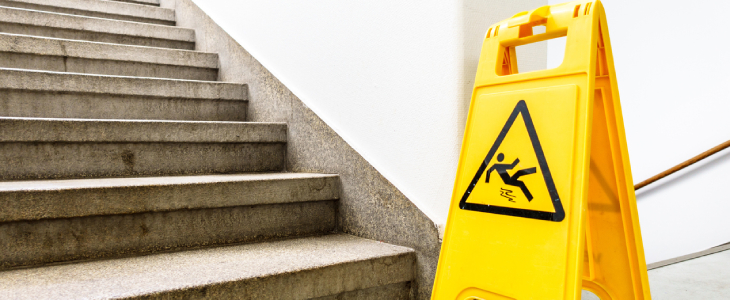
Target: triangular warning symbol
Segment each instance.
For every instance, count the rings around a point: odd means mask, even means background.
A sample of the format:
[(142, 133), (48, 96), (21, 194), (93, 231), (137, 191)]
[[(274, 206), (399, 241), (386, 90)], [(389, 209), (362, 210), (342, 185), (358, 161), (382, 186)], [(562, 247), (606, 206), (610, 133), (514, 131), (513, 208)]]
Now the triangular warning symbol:
[(531, 117), (525, 101), (521, 100), (516, 105), (462, 197), (459, 206), (462, 210), (467, 210), (559, 222), (564, 219), (565, 213)]

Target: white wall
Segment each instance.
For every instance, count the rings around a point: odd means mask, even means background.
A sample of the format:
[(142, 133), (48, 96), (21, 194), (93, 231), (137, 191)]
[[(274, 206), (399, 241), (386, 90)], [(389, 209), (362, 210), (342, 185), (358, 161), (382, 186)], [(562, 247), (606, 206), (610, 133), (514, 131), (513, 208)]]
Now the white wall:
[[(675, 0), (663, 1), (602, 0), (606, 9), (634, 179), (637, 183), (730, 139), (730, 103), (726, 88), (730, 85), (730, 58), (727, 54), (729, 43), (723, 29), (726, 25), (726, 13), (730, 8), (730, 2), (722, 0), (691, 2)], [(730, 172), (730, 162), (718, 155), (715, 165), (707, 165), (660, 182), (637, 193), (637, 198), (647, 259), (649, 263), (700, 251), (730, 241), (730, 205), (728, 205), (730, 186), (724, 182)], [(548, 55), (548, 64), (562, 55), (552, 50)], [(550, 4), (556, 4), (564, 1), (550, 0)]]
[[(442, 1), (438, 0), (370, 1), (345, 1), (327, 0), (305, 1), (283, 0), (194, 0), (198, 5), (289, 88), (357, 151), (410, 199), (437, 224), (445, 223), (480, 46), (486, 30), (490, 25), (523, 10), (545, 4), (546, 0), (501, 1), (495, 0)], [(546, 57), (536, 59), (544, 64)]]

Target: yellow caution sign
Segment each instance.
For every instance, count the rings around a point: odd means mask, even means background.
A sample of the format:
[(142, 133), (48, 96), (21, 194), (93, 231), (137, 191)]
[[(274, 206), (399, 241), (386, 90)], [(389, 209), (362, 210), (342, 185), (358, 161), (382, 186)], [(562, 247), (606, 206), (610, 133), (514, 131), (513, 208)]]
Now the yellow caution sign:
[[(481, 300), (508, 299), (528, 300), (580, 299), (581, 289), (589, 290), (604, 300), (650, 299), (649, 288), (621, 111), (605, 14), (600, 1), (575, 1), (520, 13), (491, 27), (484, 41), (474, 88), (432, 299)], [(567, 35), (565, 59), (556, 69), (519, 73), (514, 47)], [(545, 26), (545, 33), (533, 34), (534, 26)]]

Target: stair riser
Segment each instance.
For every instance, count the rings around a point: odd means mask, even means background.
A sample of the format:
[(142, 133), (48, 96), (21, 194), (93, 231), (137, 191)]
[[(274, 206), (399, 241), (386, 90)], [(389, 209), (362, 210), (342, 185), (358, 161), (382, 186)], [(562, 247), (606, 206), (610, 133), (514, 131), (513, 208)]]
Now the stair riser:
[[(137, 297), (129, 297), (125, 299), (267, 299), (288, 300), (309, 299), (321, 297), (334, 296), (326, 299), (409, 299), (399, 297), (404, 293), (402, 289), (410, 286), (409, 282), (413, 277), (415, 254), (405, 254), (396, 256), (391, 256), (327, 266), (314, 270), (308, 270), (259, 278), (193, 288)], [(396, 297), (376, 298), (385, 295)], [(381, 274), (388, 274), (387, 278)], [(367, 290), (362, 292), (358, 290)]]
[(335, 229), (336, 200), (297, 203), (234, 207), (214, 209), (186, 210), (166, 212), (46, 220), (30, 222), (14, 222), (0, 224), (0, 268), (5, 269), (81, 259), (90, 259), (123, 256), (169, 250), (234, 243), (262, 241), (266, 239), (329, 233)]
[(0, 165), (0, 180), (14, 180), (68, 178), (176, 175), (249, 172), (280, 171), (284, 169), (285, 153), (286, 144), (280, 143), (40, 143), (0, 142), (0, 158), (4, 163)]
[(243, 100), (184, 99), (128, 96), (97, 94), (40, 92), (17, 90), (0, 90), (0, 116), (17, 117), (106, 119), (170, 120), (213, 121), (245, 121), (248, 102)]
[(175, 21), (139, 17), (126, 15), (114, 14), (99, 12), (77, 9), (44, 5), (29, 3), (25, 3), (13, 1), (0, 0), (0, 6), (12, 7), (25, 9), (29, 9), (49, 12), (69, 14), (83, 16), (84, 16), (118, 20), (139, 22), (162, 25), (175, 26)]
[(0, 67), (48, 71), (82, 73), (89, 74), (130, 76), (195, 80), (212, 81), (216, 81), (218, 77), (218, 70), (211, 68), (203, 68), (146, 63), (123, 61), (103, 60), (89, 59), (74, 57), (52, 56), (4, 52), (0, 52)]
[(58, 38), (110, 43), (143, 46), (168, 48), (190, 50), (195, 50), (195, 43), (191, 42), (175, 40), (169, 40), (145, 37), (115, 34), (99, 32), (75, 30), (51, 27), (46, 27), (24, 24), (0, 22), (0, 32)]

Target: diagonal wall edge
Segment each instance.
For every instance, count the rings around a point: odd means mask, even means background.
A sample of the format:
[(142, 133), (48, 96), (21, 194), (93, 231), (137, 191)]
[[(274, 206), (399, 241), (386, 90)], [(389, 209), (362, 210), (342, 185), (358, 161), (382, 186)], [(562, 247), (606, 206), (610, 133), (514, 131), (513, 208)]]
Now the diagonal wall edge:
[(343, 232), (370, 239), (413, 248), (417, 253), (416, 271), (418, 275), (414, 287), (415, 299), (429, 299), (440, 250), (439, 232), (435, 224), (390, 182), (326, 124), (296, 96), (198, 7), (190, 0), (161, 0), (161, 6), (175, 9), (178, 26), (196, 29), (196, 50), (220, 53), (220, 81), (247, 83), (249, 90), (249, 104), (248, 121), (288, 122), (287, 172), (312, 172), (340, 174), (341, 186), (338, 216), (338, 227)]

